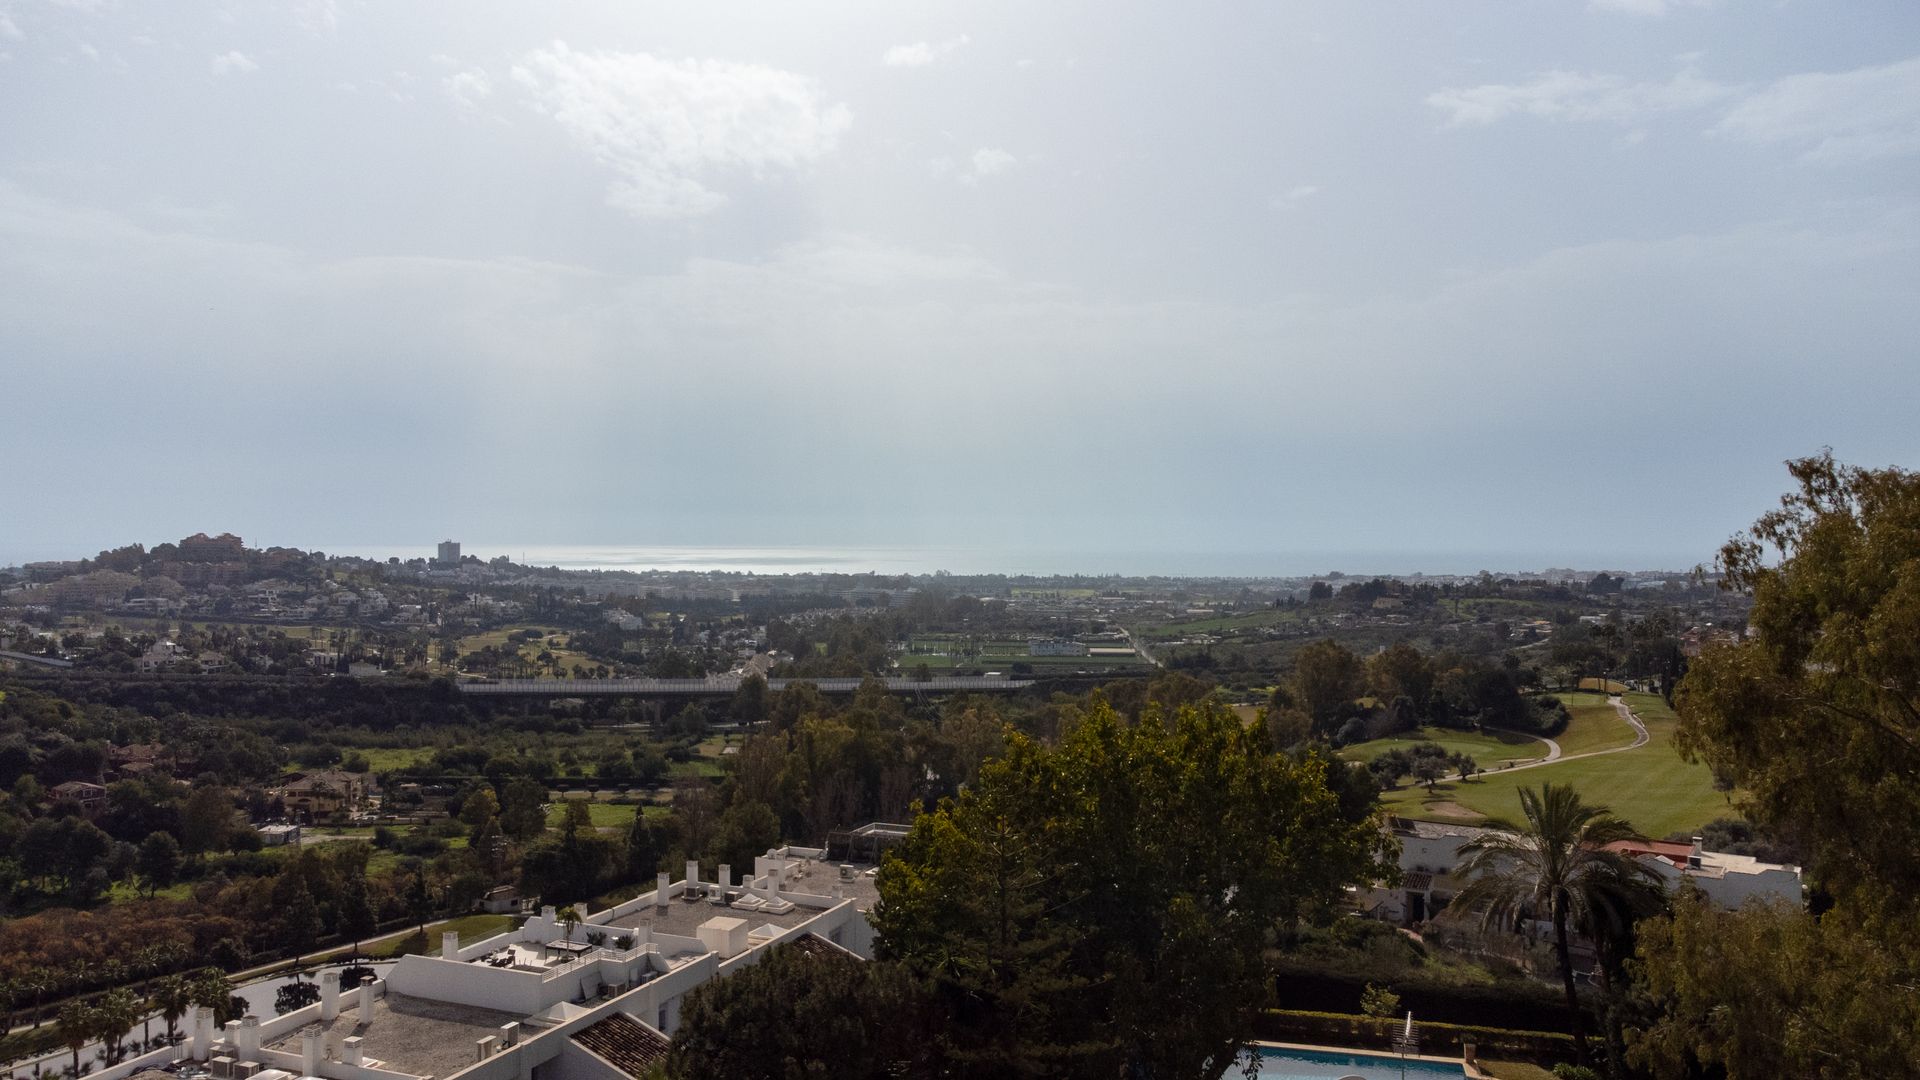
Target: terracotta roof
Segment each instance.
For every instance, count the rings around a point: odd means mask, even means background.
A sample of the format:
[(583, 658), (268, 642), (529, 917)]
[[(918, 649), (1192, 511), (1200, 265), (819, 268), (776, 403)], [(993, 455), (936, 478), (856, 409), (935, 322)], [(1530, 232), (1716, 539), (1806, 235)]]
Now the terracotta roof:
[(638, 1077), (657, 1064), (664, 1064), (670, 1047), (667, 1037), (624, 1013), (614, 1012), (605, 1019), (573, 1034), (573, 1041), (628, 1075)]

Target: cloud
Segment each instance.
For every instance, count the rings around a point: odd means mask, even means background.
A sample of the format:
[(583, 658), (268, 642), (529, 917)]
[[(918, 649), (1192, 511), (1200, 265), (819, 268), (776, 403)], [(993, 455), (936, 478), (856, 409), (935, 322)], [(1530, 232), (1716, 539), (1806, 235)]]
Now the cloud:
[(938, 59), (968, 44), (971, 40), (968, 35), (963, 34), (942, 42), (931, 44), (923, 41), (910, 44), (893, 46), (883, 54), (882, 61), (886, 66), (903, 67), (916, 67), (929, 65)]
[(257, 71), (259, 66), (256, 62), (237, 50), (233, 50), (226, 53), (214, 56), (211, 61), (211, 72), (217, 76), (225, 76), (231, 74), (243, 74)]
[(1320, 190), (1319, 186), (1308, 184), (1300, 184), (1275, 197), (1270, 201), (1270, 205), (1277, 210), (1283, 210), (1290, 209), (1319, 194)]
[(317, 36), (329, 36), (337, 30), (339, 18), (338, 6), (335, 0), (307, 0), (295, 6), (295, 18), (306, 33)]
[(1715, 134), (1758, 145), (1789, 145), (1802, 147), (1804, 160), (1829, 164), (1863, 161), (1920, 151), (1920, 56), (1899, 62), (1838, 73), (1799, 74), (1780, 79), (1736, 103), (1713, 130)]
[(0, 39), (7, 39), (16, 40), (21, 39), (23, 35), (18, 26), (5, 11), (0, 11)]
[(512, 70), (513, 78), (531, 93), (536, 107), (617, 176), (607, 192), (609, 203), (637, 217), (659, 219), (690, 218), (708, 213), (727, 203), (727, 196), (709, 186), (717, 177), (745, 173), (756, 177), (796, 172), (829, 155), (852, 122), (846, 105), (824, 103), (814, 83), (800, 75), (766, 66), (711, 60), (664, 60), (647, 54), (575, 50), (558, 41), (553, 46), (533, 52)]
[(1426, 104), (1445, 113), (1448, 127), (1485, 126), (1519, 116), (1551, 121), (1607, 123), (1629, 128), (1628, 145), (1644, 139), (1643, 123), (1666, 116), (1704, 114), (1718, 117), (1709, 130), (1714, 135), (1755, 145), (1799, 147), (1806, 162), (1844, 164), (1920, 152), (1920, 56), (1892, 63), (1835, 73), (1802, 73), (1782, 77), (1757, 87), (1725, 84), (1706, 79), (1690, 67), (1667, 80), (1634, 82), (1610, 75), (1551, 71), (1526, 82), (1443, 89), (1427, 96)]
[(1713, 0), (1589, 0), (1589, 6), (1592, 10), (1613, 12), (1644, 17), (1663, 18), (1675, 9), (1684, 7), (1703, 8), (1711, 5)]
[(961, 178), (966, 182), (976, 182), (981, 179), (1002, 174), (1014, 168), (1018, 163), (1018, 159), (1008, 151), (997, 147), (981, 147), (974, 152), (970, 160), (970, 170)]
[(468, 69), (446, 77), (442, 81), (443, 89), (460, 106), (467, 109), (477, 109), (482, 101), (491, 96), (493, 89), (492, 80), (485, 71), (478, 69)]
[(1524, 83), (1441, 89), (1425, 98), (1427, 104), (1446, 113), (1448, 126), (1484, 126), (1515, 116), (1567, 121), (1594, 121), (1630, 125), (1658, 115), (1701, 109), (1723, 100), (1735, 92), (1734, 88), (1705, 79), (1688, 69), (1663, 82), (1631, 82), (1615, 76), (1551, 70)]

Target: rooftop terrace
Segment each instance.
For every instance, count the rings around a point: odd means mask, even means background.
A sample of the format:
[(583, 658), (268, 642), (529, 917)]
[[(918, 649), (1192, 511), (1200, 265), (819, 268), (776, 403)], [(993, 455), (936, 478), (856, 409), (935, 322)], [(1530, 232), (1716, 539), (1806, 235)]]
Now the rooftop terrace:
[[(367, 1065), (417, 1076), (447, 1077), (476, 1061), (476, 1040), (498, 1034), (501, 1026), (524, 1019), (511, 1013), (408, 996), (390, 992), (374, 1001), (369, 1023), (356, 1004), (344, 1006), (336, 1018), (317, 1022), (323, 1033), (322, 1058), (336, 1061), (345, 1059), (342, 1042), (353, 1035), (361, 1038), (362, 1061)], [(292, 1034), (271, 1045), (272, 1049), (300, 1055), (304, 1029), (296, 1029)]]

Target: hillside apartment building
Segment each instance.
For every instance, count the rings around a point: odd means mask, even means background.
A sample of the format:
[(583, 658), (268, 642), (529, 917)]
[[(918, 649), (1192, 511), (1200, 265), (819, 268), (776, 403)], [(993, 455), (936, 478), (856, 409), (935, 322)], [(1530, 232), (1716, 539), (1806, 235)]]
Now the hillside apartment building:
[(584, 918), (569, 934), (552, 906), (514, 930), (463, 948), (454, 933), (445, 934), (438, 955), (405, 955), (381, 980), (340, 988), (337, 972), (322, 972), (319, 1002), (276, 1018), (249, 1016), (216, 1029), (207, 1009), (188, 1012), (185, 1042), (95, 1073), (96, 1080), (175, 1080), (158, 1070), (178, 1060), (200, 1063), (218, 1080), (631, 1080), (664, 1055), (689, 990), (757, 962), (770, 945), (789, 943), (814, 953), (872, 957), (873, 933), (867, 917), (878, 898), (872, 865), (829, 862), (823, 849), (783, 847), (756, 858), (751, 875), (739, 879), (723, 865), (712, 882), (700, 880), (698, 863), (689, 863), (682, 881), (660, 874), (654, 891)]

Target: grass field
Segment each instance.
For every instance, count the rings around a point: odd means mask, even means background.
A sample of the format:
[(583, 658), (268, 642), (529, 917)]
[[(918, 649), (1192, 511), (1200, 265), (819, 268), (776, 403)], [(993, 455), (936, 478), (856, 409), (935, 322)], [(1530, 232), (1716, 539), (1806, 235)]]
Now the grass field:
[[(593, 801), (587, 802), (591, 823), (597, 828), (611, 828), (624, 832), (630, 829), (635, 815), (643, 809), (651, 816), (665, 815), (671, 811), (669, 807), (624, 803), (613, 803)], [(550, 826), (557, 827), (563, 819), (566, 811), (563, 801), (552, 804), (549, 811), (548, 821)]]
[[(517, 649), (520, 656), (532, 663), (542, 650), (548, 651), (559, 661), (563, 673), (569, 673), (575, 664), (590, 670), (601, 662), (585, 654), (564, 649), (557, 643), (568, 637), (564, 631), (544, 629), (540, 627), (518, 626), (498, 629), (462, 638), (458, 653), (462, 656), (488, 646), (493, 646), (503, 649)], [(540, 630), (544, 636), (532, 641), (508, 640), (515, 635), (527, 629)]]
[(1260, 608), (1252, 610), (1213, 617), (1171, 621), (1163, 624), (1137, 628), (1140, 635), (1150, 640), (1160, 641), (1173, 640), (1199, 633), (1217, 634), (1223, 631), (1270, 626), (1301, 621), (1305, 616), (1296, 610), (1284, 609)]
[(1605, 680), (1595, 677), (1588, 677), (1580, 680), (1578, 689), (1585, 691), (1604, 692), (1614, 694), (1625, 694), (1629, 688), (1623, 683), (1612, 680)]
[(1714, 790), (1710, 770), (1703, 764), (1688, 764), (1671, 746), (1677, 719), (1659, 696), (1634, 693), (1625, 698), (1648, 726), (1652, 741), (1640, 749), (1547, 765), (1512, 773), (1492, 772), (1469, 782), (1442, 783), (1431, 795), (1424, 788), (1409, 788), (1387, 793), (1382, 800), (1398, 813), (1438, 820), (1473, 822), (1489, 819), (1513, 821), (1520, 817), (1518, 789), (1550, 782), (1573, 784), (1587, 801), (1606, 806), (1655, 839), (1693, 830), (1717, 818), (1738, 816), (1727, 796)]
[(369, 945), (363, 950), (368, 956), (378, 959), (386, 959), (409, 954), (438, 955), (441, 941), (440, 934), (447, 931), (457, 931), (461, 947), (474, 944), (504, 932), (513, 926), (515, 920), (508, 915), (475, 914), (447, 922), (435, 927), (431, 935), (424, 935), (415, 930), (382, 939)]
[(1422, 743), (1436, 743), (1449, 753), (1467, 753), (1483, 768), (1496, 768), (1502, 762), (1521, 762), (1545, 758), (1547, 745), (1538, 739), (1514, 733), (1478, 733), (1425, 726), (1415, 734), (1405, 734), (1352, 745), (1340, 751), (1340, 756), (1349, 760), (1368, 762), (1392, 750), (1409, 748)]
[(1636, 736), (1631, 726), (1620, 717), (1605, 695), (1597, 693), (1566, 693), (1558, 696), (1568, 708), (1571, 718), (1567, 729), (1555, 738), (1566, 756), (1630, 745)]

